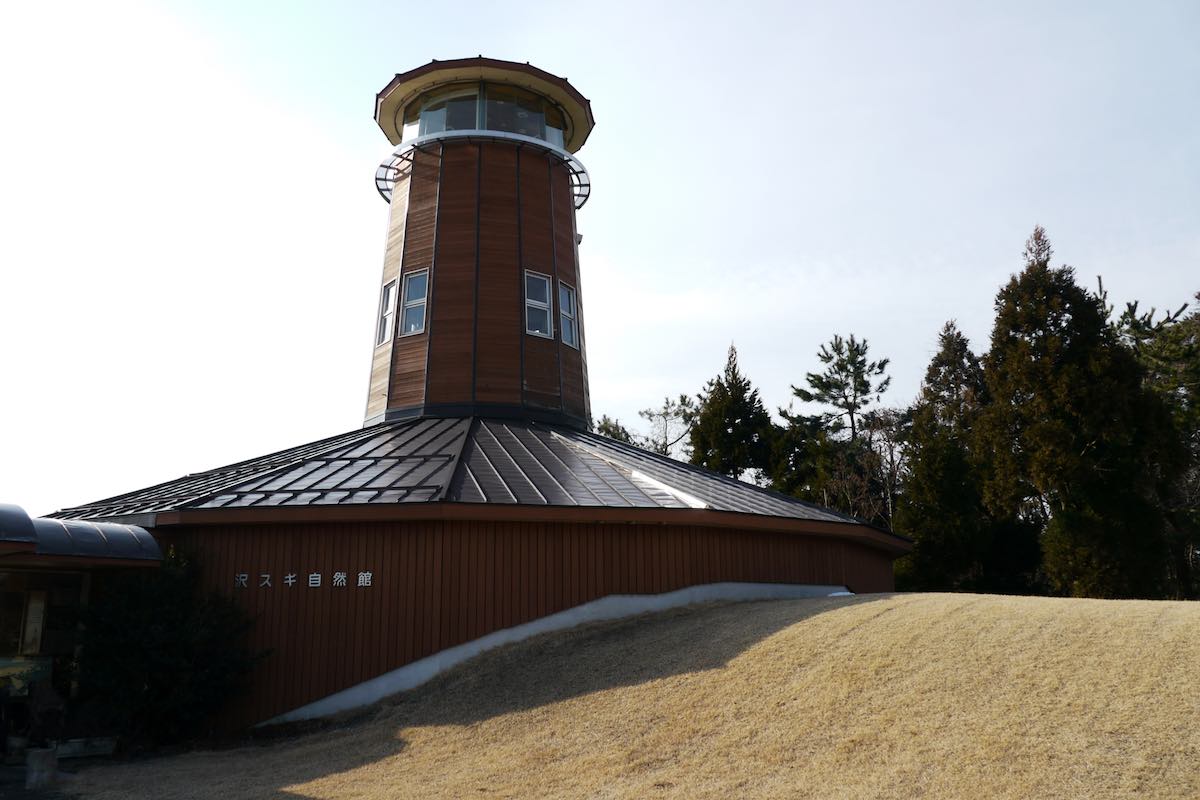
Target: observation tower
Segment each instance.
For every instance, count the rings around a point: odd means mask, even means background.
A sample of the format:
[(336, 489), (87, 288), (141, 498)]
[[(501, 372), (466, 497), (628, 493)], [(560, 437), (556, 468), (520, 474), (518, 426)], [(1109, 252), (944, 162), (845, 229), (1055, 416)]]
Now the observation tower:
[(365, 425), (414, 417), (480, 416), (527, 419), (584, 429), (590, 410), (575, 211), (589, 199), (590, 177), (576, 156), (595, 125), (589, 102), (567, 81), (529, 65), (480, 57), (430, 63), (394, 77), (376, 97), (375, 120), (396, 150), (377, 168), (376, 185), (391, 209), (379, 296)]

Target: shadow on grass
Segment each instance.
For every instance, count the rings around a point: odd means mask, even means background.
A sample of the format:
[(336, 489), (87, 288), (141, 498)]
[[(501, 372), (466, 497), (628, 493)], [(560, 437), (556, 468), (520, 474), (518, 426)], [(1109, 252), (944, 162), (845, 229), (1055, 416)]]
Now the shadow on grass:
[[(848, 597), (707, 604), (601, 623), (544, 635), (489, 651), (413, 690), (395, 696), (364, 710), (317, 723), (279, 728), (267, 734), (276, 739), (259, 746), (229, 751), (228, 756), (248, 756), (248, 760), (232, 760), (220, 769), (246, 770), (247, 797), (298, 798), (307, 794), (286, 788), (360, 768), (400, 754), (409, 745), (399, 733), (404, 729), (431, 726), (467, 726), (505, 714), (533, 709), (596, 692), (724, 667), (754, 645), (781, 630), (825, 612), (884, 599), (891, 595), (861, 595)], [(169, 760), (152, 766), (161, 770), (165, 780), (174, 780)], [(202, 791), (178, 796), (205, 797)], [(222, 754), (213, 753), (215, 769)]]
[(859, 595), (847, 597), (744, 602), (718, 602), (583, 626), (567, 631), (549, 634), (487, 652), (417, 688), (388, 700), (399, 726), (467, 725), (512, 712), (526, 710), (605, 690), (636, 685), (674, 676), (722, 668), (755, 644), (788, 627), (824, 612), (879, 600), (886, 595)]

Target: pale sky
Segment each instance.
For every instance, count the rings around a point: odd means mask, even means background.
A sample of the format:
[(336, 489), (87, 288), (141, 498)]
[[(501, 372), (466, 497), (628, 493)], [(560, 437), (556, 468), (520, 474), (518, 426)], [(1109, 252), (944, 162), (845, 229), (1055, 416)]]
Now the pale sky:
[(815, 351), (836, 332), (869, 338), (873, 356), (892, 358), (890, 405), (912, 401), (944, 320), (956, 317), (978, 352), (986, 349), (995, 292), (1020, 263), (1021, 246), (1036, 222), (1046, 226), (1057, 253), (1090, 287), (1101, 274), (1113, 300), (1175, 307), (1200, 288), (1200, 2), (552, 3), (108, 2), (8, 3), (0, 36), (4, 123), (0, 132), (0, 499), (41, 514), (357, 428), (363, 420), (387, 211), (373, 184), (374, 168), (392, 149), (371, 118), (375, 93), (395, 74), (430, 61), (478, 55), (529, 62), (570, 80), (592, 102), (598, 126), (579, 155), (591, 174), (594, 193), (578, 218), (593, 411), (641, 427), (636, 411), (681, 392), (694, 393), (721, 368), (730, 341), (770, 409), (789, 403), (791, 385), (818, 366)]

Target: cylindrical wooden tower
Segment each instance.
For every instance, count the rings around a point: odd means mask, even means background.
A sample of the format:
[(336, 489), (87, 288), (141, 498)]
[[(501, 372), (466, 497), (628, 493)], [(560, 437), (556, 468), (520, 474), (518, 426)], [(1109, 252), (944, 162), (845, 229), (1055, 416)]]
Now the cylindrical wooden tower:
[(590, 411), (575, 213), (591, 191), (587, 173), (574, 155), (594, 127), (589, 101), (566, 81), (529, 65), (481, 58), (434, 62), (397, 76), (377, 95), (375, 119), (397, 149), (379, 168), (375, 181), (391, 209), (378, 308), (365, 424), (419, 416), (459, 416), (520, 417), (584, 428)]

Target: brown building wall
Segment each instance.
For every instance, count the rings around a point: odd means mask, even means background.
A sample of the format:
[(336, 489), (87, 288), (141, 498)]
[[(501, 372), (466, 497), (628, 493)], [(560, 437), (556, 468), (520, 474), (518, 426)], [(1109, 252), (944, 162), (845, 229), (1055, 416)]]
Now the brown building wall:
[[(256, 618), (251, 646), (271, 653), (257, 666), (251, 691), (227, 709), (226, 724), (237, 727), (262, 721), (452, 646), (608, 595), (660, 593), (700, 584), (728, 581), (845, 585), (859, 593), (892, 589), (891, 556), (884, 551), (837, 538), (711, 527), (439, 520), (423, 522), (377, 522), (208, 526), (159, 531), (160, 538), (198, 557), (208, 589), (234, 598)], [(358, 587), (359, 572), (371, 572), (371, 586)], [(335, 572), (346, 572), (347, 586), (333, 586)], [(321, 587), (308, 587), (309, 573), (321, 574)], [(259, 587), (263, 574), (270, 575), (271, 587)], [(246, 574), (246, 588), (235, 585), (239, 574)], [(292, 587), (284, 582), (289, 573), (296, 577)]]
[[(557, 160), (533, 148), (493, 142), (452, 141), (416, 152), (408, 177), (397, 180), (382, 285), (402, 274), (429, 268), (431, 277), (426, 331), (375, 348), (366, 419), (373, 420), (388, 412), (433, 411), (458, 405), (448, 413), (465, 413), (465, 406), (531, 407), (583, 421), (590, 411), (584, 350), (562, 344), (556, 284), (559, 279), (576, 289), (577, 326), (583, 343), (582, 296), (575, 238), (575, 213), (568, 171)], [(524, 270), (554, 277), (553, 298), (555, 336), (552, 340), (524, 333)]]

